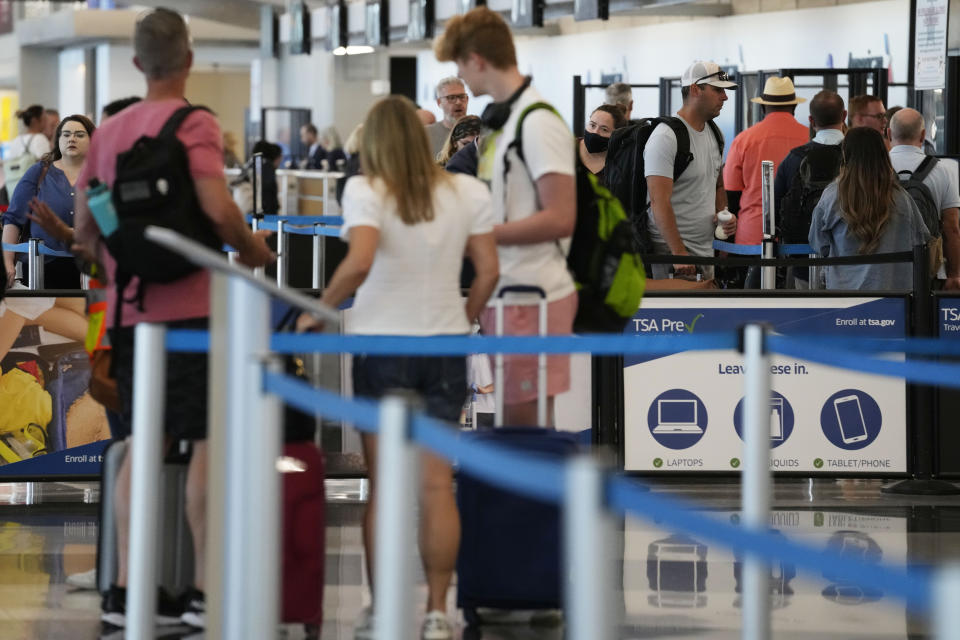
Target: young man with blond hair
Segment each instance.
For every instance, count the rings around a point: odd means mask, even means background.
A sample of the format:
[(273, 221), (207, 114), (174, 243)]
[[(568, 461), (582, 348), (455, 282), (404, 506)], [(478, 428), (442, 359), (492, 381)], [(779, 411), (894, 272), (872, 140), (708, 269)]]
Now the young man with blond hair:
[[(576, 220), (576, 204), (574, 138), (562, 120), (551, 108), (527, 109), (544, 99), (530, 84), (532, 79), (519, 73), (513, 39), (507, 24), (500, 15), (484, 6), (450, 19), (434, 48), (438, 60), (456, 62), (458, 74), (475, 96), (488, 95), (495, 101), (485, 109), (482, 118), (487, 131), (479, 159), (478, 176), (491, 185), (501, 275), (497, 290), (510, 285), (536, 285), (546, 293), (548, 305), (547, 325), (549, 334), (571, 334), (577, 303), (575, 285), (566, 267), (566, 253)], [(504, 421), (509, 424), (537, 424), (537, 368), (535, 356), (506, 356), (504, 399)], [(505, 335), (535, 335), (538, 331), (538, 311), (536, 305), (506, 306), (504, 315)], [(553, 424), (553, 397), (570, 387), (569, 356), (549, 356), (547, 389), (549, 414), (548, 423)], [(488, 307), (479, 318), (484, 333), (494, 334), (494, 307)], [(522, 116), (522, 129), (517, 140), (517, 129)]]

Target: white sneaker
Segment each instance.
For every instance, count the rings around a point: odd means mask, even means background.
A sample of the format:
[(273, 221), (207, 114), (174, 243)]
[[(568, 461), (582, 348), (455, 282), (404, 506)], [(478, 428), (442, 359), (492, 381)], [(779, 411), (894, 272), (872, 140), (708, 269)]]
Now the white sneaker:
[(84, 572), (68, 575), (66, 579), (66, 584), (72, 587), (83, 590), (97, 590), (97, 572), (96, 568), (94, 568)]
[(354, 626), (354, 640), (374, 640), (374, 617), (372, 607), (367, 606), (363, 609), (357, 619)]
[(421, 634), (421, 640), (452, 640), (453, 635), (451, 626), (448, 621), (445, 612), (434, 610), (427, 613), (423, 623)]

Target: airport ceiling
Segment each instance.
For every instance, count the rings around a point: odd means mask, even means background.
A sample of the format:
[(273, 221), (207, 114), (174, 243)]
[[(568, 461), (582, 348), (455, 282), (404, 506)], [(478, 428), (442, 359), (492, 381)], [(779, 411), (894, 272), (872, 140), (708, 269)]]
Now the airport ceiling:
[(259, 28), (259, 13), (261, 5), (272, 5), (279, 8), (285, 7), (287, 3), (283, 0), (131, 0), (127, 2), (116, 2), (117, 5), (158, 7), (163, 6), (176, 9), (186, 14), (237, 26), (255, 29)]

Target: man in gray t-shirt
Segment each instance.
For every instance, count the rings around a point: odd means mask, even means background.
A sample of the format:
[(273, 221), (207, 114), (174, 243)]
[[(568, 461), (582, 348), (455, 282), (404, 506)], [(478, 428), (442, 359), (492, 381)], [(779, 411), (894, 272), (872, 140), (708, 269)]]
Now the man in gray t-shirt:
[[(649, 230), (655, 254), (713, 256), (712, 242), (717, 222), (717, 212), (726, 208), (726, 198), (721, 175), (723, 141), (716, 137), (709, 122), (718, 116), (727, 97), (725, 90), (737, 87), (715, 63), (696, 61), (686, 70), (681, 79), (683, 105), (677, 114), (688, 130), (693, 159), (682, 174), (674, 181), (674, 166), (677, 150), (677, 138), (670, 126), (661, 123), (653, 132), (644, 148), (644, 165), (649, 201)], [(674, 265), (676, 275), (692, 276), (696, 270), (692, 265)], [(670, 265), (653, 265), (653, 278), (668, 277)], [(723, 225), (728, 236), (736, 232), (736, 217)], [(708, 278), (713, 269), (703, 269)]]
[[(939, 269), (938, 278), (944, 280), (943, 289), (960, 289), (960, 193), (956, 164), (946, 160), (939, 160), (923, 181), (930, 190), (940, 212), (940, 228), (944, 261)], [(926, 137), (924, 117), (918, 111), (908, 108), (899, 110), (891, 119), (890, 128), (892, 147), (889, 153), (894, 171), (915, 171), (926, 158), (923, 148)], [(932, 235), (938, 230), (930, 229)]]
[(446, 140), (457, 121), (466, 114), (469, 98), (464, 85), (460, 79), (454, 76), (443, 78), (438, 84), (435, 92), (437, 104), (443, 112), (443, 118), (433, 124), (425, 126), (431, 145), (432, 153), (435, 158), (441, 151)]

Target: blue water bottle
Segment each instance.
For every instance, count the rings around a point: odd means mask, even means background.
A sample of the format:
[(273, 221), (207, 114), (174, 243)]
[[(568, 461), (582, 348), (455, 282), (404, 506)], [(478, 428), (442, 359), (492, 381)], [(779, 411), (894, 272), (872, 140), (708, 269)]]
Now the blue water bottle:
[(86, 193), (90, 210), (100, 230), (103, 237), (108, 237), (114, 233), (118, 226), (118, 217), (112, 201), (112, 194), (108, 187), (96, 178), (91, 178)]

